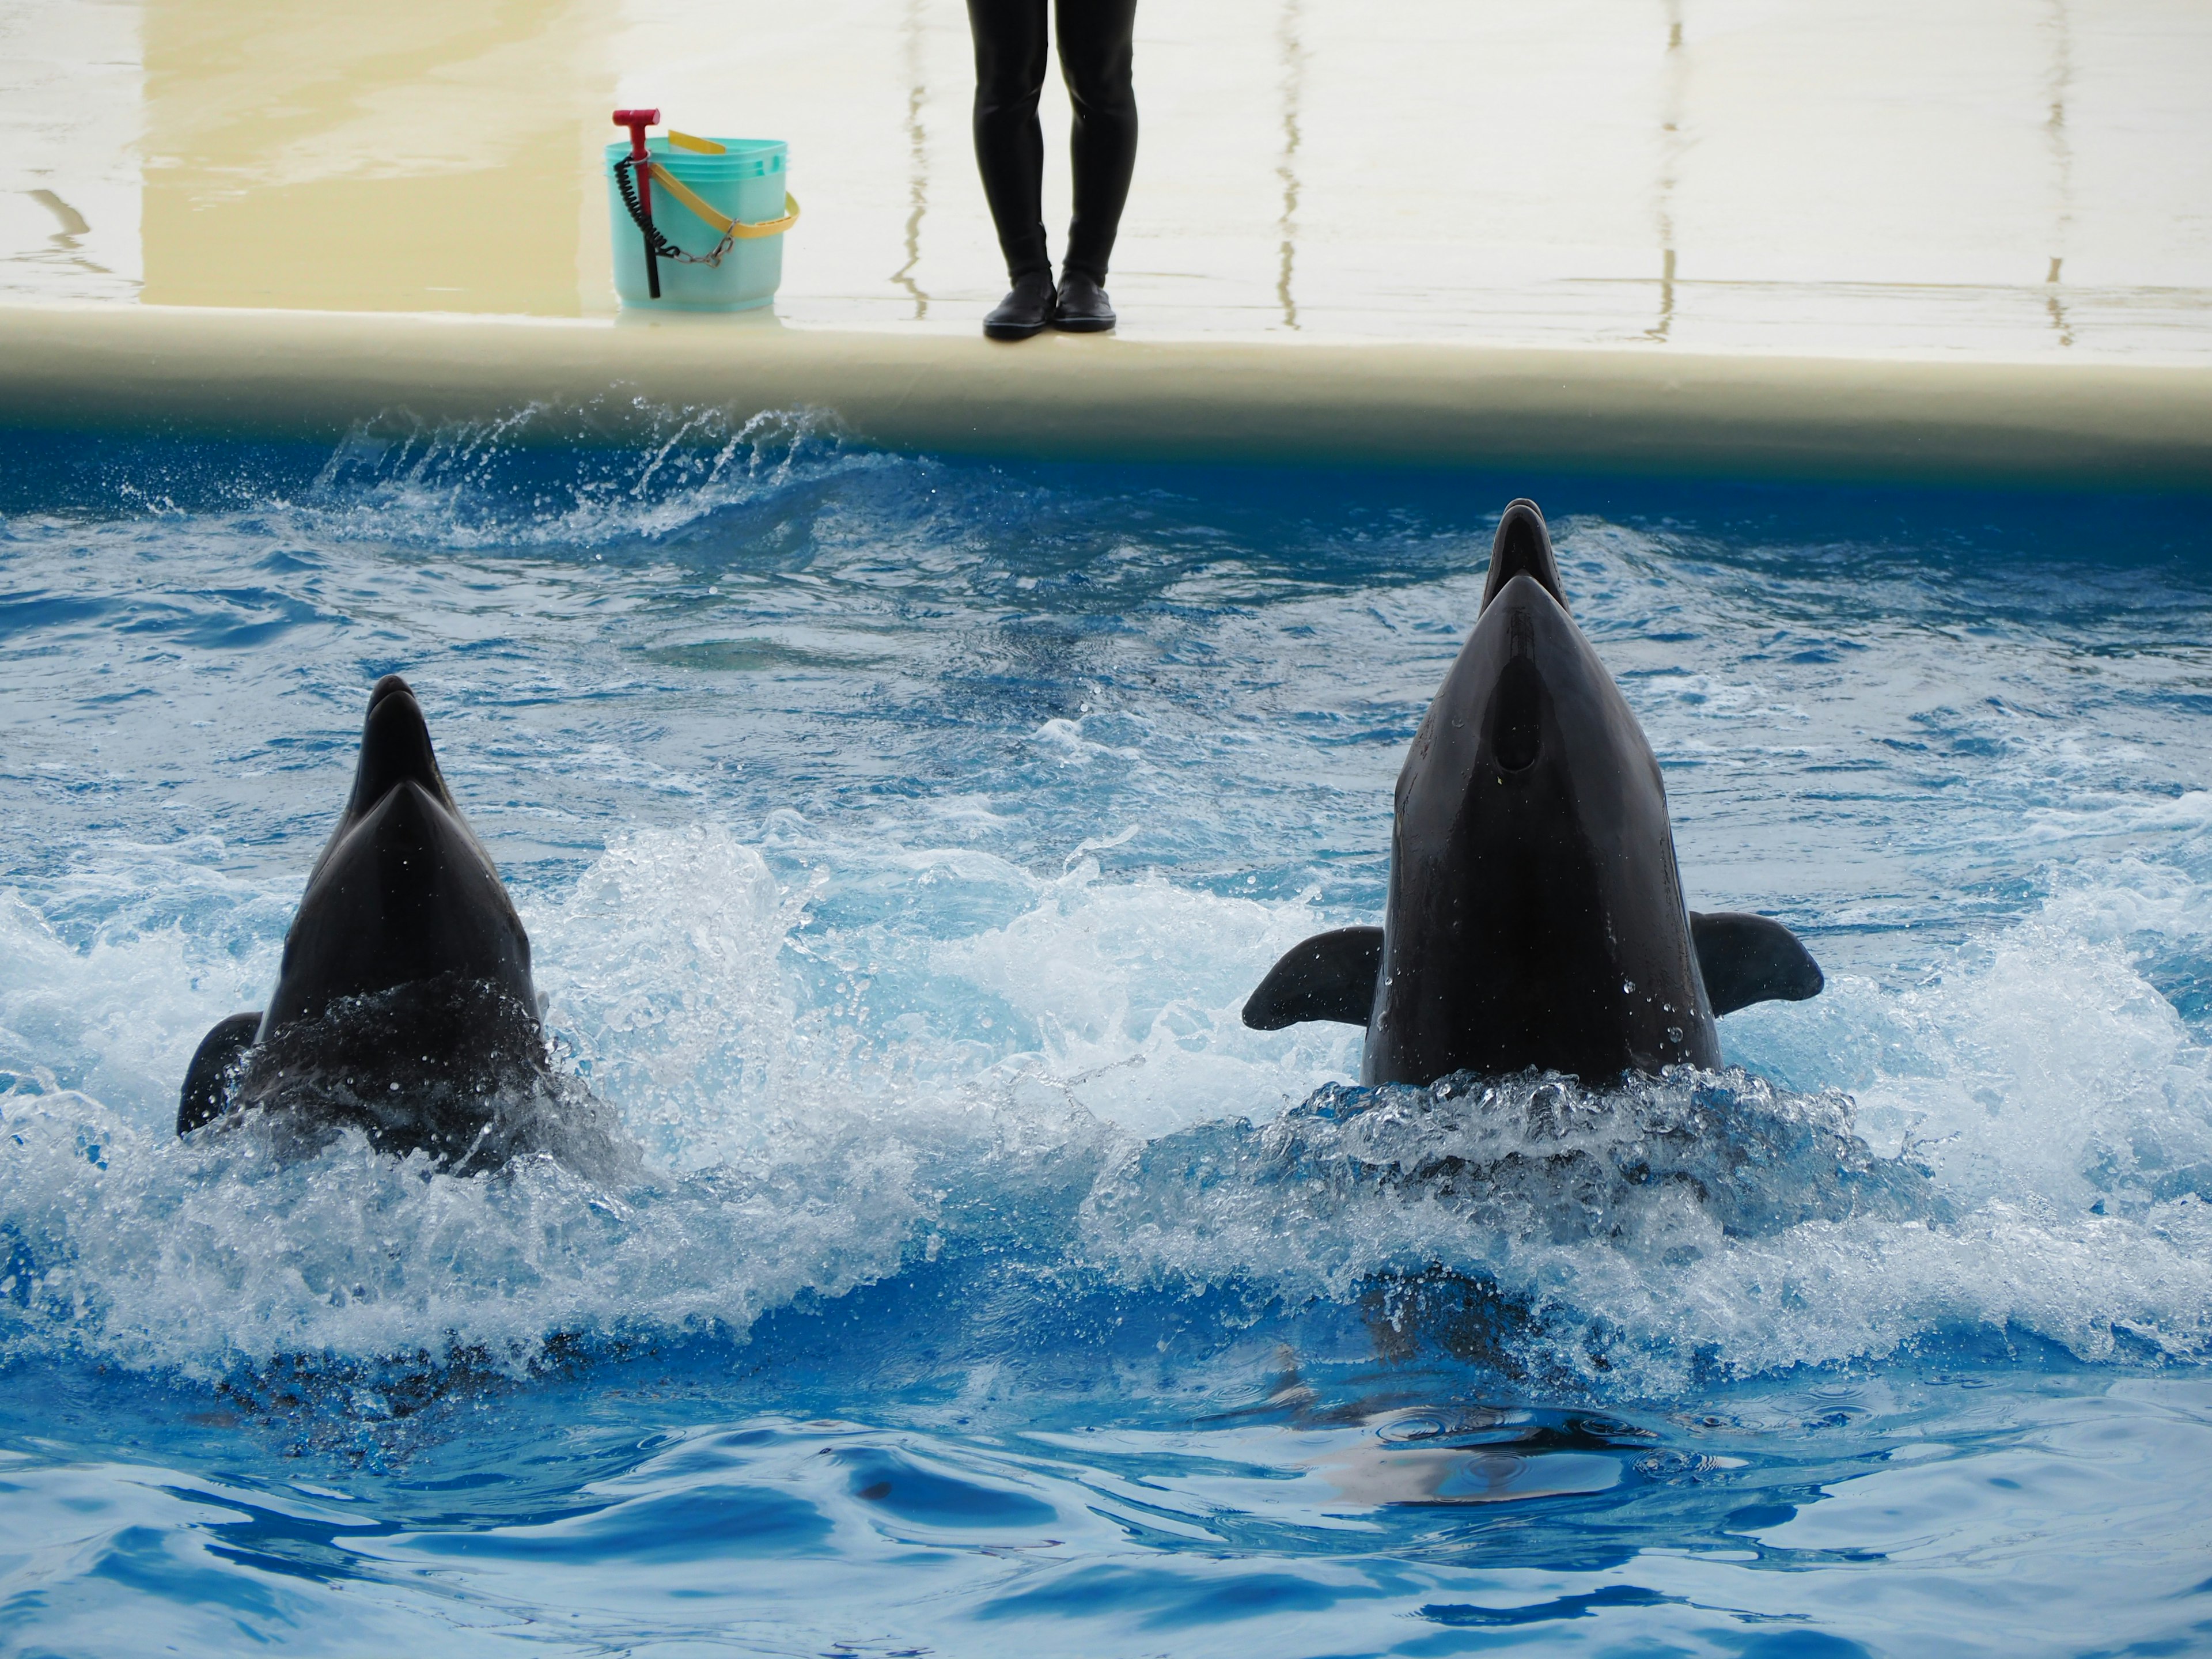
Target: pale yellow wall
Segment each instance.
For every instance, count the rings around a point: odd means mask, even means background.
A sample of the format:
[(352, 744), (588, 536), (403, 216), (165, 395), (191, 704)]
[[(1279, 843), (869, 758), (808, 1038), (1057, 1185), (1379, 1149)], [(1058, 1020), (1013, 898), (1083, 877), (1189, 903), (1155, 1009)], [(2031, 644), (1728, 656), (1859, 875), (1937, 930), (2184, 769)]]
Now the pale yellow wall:
[(378, 0), (378, 4), (307, 5), (294, 0), (147, 0), (144, 11), (143, 258), (147, 302), (348, 309), (577, 313), (580, 220), (590, 181), (579, 167), (582, 129), (609, 106), (611, 74), (600, 50), (605, 9), (570, 0)]

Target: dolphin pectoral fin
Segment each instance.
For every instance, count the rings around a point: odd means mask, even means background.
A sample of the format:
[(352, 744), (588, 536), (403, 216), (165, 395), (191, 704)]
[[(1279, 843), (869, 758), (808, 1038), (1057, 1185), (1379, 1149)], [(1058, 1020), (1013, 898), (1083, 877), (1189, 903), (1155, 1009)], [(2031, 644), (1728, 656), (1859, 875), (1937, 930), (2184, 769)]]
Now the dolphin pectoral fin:
[(1806, 1000), (1820, 993), (1825, 982), (1820, 969), (1800, 940), (1784, 925), (1768, 918), (1744, 913), (1690, 914), (1692, 938), (1712, 1012), (1717, 1017), (1765, 1000)]
[(205, 1036), (192, 1057), (180, 1094), (175, 1133), (181, 1136), (223, 1115), (229, 1108), (235, 1061), (254, 1042), (264, 1015), (258, 1012), (234, 1014), (216, 1024)]
[(1247, 1027), (1267, 1031), (1308, 1021), (1331, 1021), (1367, 1026), (1371, 1016), (1382, 957), (1382, 930), (1377, 927), (1342, 928), (1310, 938), (1285, 952), (1244, 1004), (1242, 1018)]

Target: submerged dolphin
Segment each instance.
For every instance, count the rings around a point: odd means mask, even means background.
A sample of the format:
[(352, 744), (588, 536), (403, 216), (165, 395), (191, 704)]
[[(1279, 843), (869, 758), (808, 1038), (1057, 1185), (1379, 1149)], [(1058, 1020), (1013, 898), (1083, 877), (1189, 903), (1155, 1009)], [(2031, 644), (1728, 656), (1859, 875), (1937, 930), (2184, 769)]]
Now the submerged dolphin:
[(1383, 927), (1349, 927), (1310, 939), (1286, 953), (1246, 1002), (1243, 1022), (1261, 1030), (1327, 1019), (1367, 1028), (1362, 1081), (1426, 1084), (1460, 1070), (1498, 1075), (1544, 1068), (1599, 1085), (1680, 1061), (1711, 1069), (1721, 1062), (1714, 1017), (1762, 1000), (1811, 998), (1823, 988), (1820, 969), (1786, 927), (1755, 915), (1692, 915), (1684, 905), (1660, 768), (1624, 697), (1571, 617), (1545, 522), (1534, 502), (1519, 499), (1507, 507), (1496, 534), (1479, 620), (1419, 726), (1396, 786), (1389, 885)]
[(181, 1091), (176, 1129), (181, 1136), (232, 1111), (256, 1106), (298, 1111), (313, 1126), (359, 1126), (381, 1151), (425, 1151), (441, 1162), (480, 1163), (514, 1149), (496, 1129), (503, 1099), (532, 1092), (548, 1071), (526, 933), (487, 853), (471, 830), (441, 774), (421, 708), (404, 679), (390, 675), (373, 689), (351, 795), (337, 827), (315, 863), (284, 947), (278, 981), (265, 1012), (233, 1015), (210, 1030), (194, 1055)]

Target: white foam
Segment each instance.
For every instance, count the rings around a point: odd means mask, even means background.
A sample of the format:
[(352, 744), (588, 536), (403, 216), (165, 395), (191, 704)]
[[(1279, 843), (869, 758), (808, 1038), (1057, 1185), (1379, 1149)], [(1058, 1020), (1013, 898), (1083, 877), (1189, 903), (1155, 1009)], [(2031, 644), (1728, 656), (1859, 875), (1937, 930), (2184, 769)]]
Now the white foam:
[[(1729, 1022), (1731, 1048), (1778, 1050), (1786, 1069), (1817, 1076), (1824, 1060), (1857, 1097), (1836, 1127), (1879, 1121), (1870, 1152), (1925, 1164), (1936, 1203), (1922, 1214), (1822, 1216), (1770, 1233), (1722, 1228), (1723, 1206), (1663, 1186), (1606, 1213), (1602, 1238), (1572, 1223), (1593, 1190), (1565, 1170), (1541, 1204), (1466, 1206), (1437, 1181), (1332, 1179), (1300, 1161), (1285, 1179), (1286, 1150), (1228, 1138), (1182, 1148), (1188, 1170), (1163, 1186), (1156, 1154), (1129, 1153), (1093, 1194), (1088, 1248), (1129, 1284), (1248, 1281), (1281, 1295), (1349, 1296), (1375, 1272), (1443, 1271), (1494, 1277), (1510, 1294), (1566, 1318), (1554, 1353), (1577, 1360), (1583, 1331), (1610, 1329), (1631, 1340), (1607, 1344), (1605, 1364), (1660, 1388), (1679, 1385), (1693, 1361), (1744, 1371), (1882, 1354), (1945, 1327), (2017, 1327), (2103, 1359), (2124, 1336), (2170, 1356), (2212, 1352), (2212, 1057), (2114, 940), (2119, 917), (2130, 932), (2203, 905), (2203, 890), (2184, 876), (2130, 862), (2074, 869), (2063, 890), (2032, 917), (1937, 955), (1917, 983), (1896, 991), (1846, 976), (1810, 1006), (1776, 1005)], [(1459, 1157), (1480, 1170), (1499, 1157), (1425, 1123), (1385, 1160), (1390, 1170)], [(1734, 1185), (1812, 1186), (1826, 1158), (1813, 1147), (1791, 1165), (1739, 1172)]]
[(711, 1167), (750, 1145), (745, 1115), (769, 1113), (769, 1070), (792, 1042), (796, 1007), (781, 981), (777, 959), (804, 907), (800, 896), (782, 891), (761, 854), (717, 826), (618, 837), (559, 905), (525, 908), (550, 1023), (596, 1091), (629, 1104), (627, 1121), (659, 1162), (676, 1170)]
[[(968, 1216), (1031, 1217), (1021, 1248), (1103, 1273), (1129, 1292), (1235, 1282), (1267, 1297), (1358, 1297), (1376, 1274), (1443, 1268), (1489, 1277), (1540, 1311), (1558, 1354), (1666, 1387), (1694, 1364), (1747, 1370), (1879, 1354), (1949, 1325), (2014, 1325), (2099, 1358), (2117, 1351), (2197, 1354), (2212, 1344), (2212, 1062), (2124, 943), (2197, 928), (2206, 890), (2172, 865), (2080, 865), (2037, 914), (1927, 956), (1902, 987), (1841, 975), (1819, 1002), (1750, 1011), (1727, 1022), (1730, 1052), (1815, 1087), (1809, 1095), (1731, 1084), (1739, 1122), (1685, 1146), (1690, 1179), (1615, 1182), (1601, 1204), (1571, 1180), (1476, 1203), (1404, 1174), (1424, 1162), (1498, 1163), (1492, 1124), (1381, 1118), (1328, 1128), (1300, 1101), (1357, 1068), (1358, 1034), (1334, 1025), (1255, 1034), (1237, 1011), (1279, 951), (1332, 922), (1313, 902), (1225, 897), (1149, 872), (1109, 879), (1087, 847), (1054, 876), (968, 848), (904, 845), (886, 832), (830, 841), (787, 816), (757, 846), (713, 823), (625, 834), (571, 884), (521, 896), (556, 1034), (644, 1149), (647, 1178), (612, 1189), (542, 1158), (465, 1181), (373, 1154), (356, 1138), (281, 1168), (246, 1139), (185, 1146), (167, 1133), (176, 1079), (201, 1030), (264, 991), (291, 893), (204, 878), (185, 916), (137, 902), (177, 878), (173, 863), (118, 850), (121, 874), (84, 877), (107, 920), (72, 939), (21, 892), (0, 897), (0, 1036), (14, 1082), (3, 1097), (1, 1343), (201, 1373), (298, 1350), (364, 1356), (465, 1346), (521, 1365), (556, 1332), (748, 1328), (766, 1310), (896, 1273), (911, 1250), (959, 1247)], [(1799, 1190), (1903, 1147), (1931, 1171), (1925, 1199), (1866, 1209), (1821, 1197), (1804, 1220), (1786, 1212)], [(1530, 1129), (1533, 1096), (1516, 1105), (1520, 1156), (1581, 1150), (1618, 1175), (1643, 1156), (1624, 1120), (1574, 1115)], [(1729, 1167), (1733, 1208), (1710, 1195)]]

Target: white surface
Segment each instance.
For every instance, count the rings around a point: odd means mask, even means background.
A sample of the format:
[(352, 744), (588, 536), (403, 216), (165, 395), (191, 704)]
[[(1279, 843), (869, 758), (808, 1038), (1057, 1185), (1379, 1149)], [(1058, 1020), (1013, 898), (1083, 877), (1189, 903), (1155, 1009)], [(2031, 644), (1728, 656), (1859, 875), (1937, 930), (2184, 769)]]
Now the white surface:
[(143, 276), (139, 223), (141, 112), (143, 94), (137, 6), (125, 0), (0, 0), (0, 297), (131, 299)]
[[(2212, 360), (2212, 4), (2162, 0), (1559, 0), (1539, 8), (1494, 0), (1145, 0), (1139, 16), (1139, 166), (1110, 285), (1129, 333), (1375, 337), (1747, 350)], [(173, 303), (588, 314), (611, 310), (605, 212), (590, 173), (617, 103), (655, 103), (688, 130), (786, 137), (805, 218), (789, 242), (780, 316), (793, 325), (973, 329), (1004, 284), (968, 137), (973, 69), (962, 0), (632, 0), (601, 4), (411, 0), (306, 7), (268, 0), (0, 0), (0, 295), (145, 297)], [(1048, 82), (1048, 225), (1066, 222), (1066, 98)], [(91, 229), (66, 248), (39, 188), (73, 204)], [(142, 179), (144, 230), (128, 224)]]

